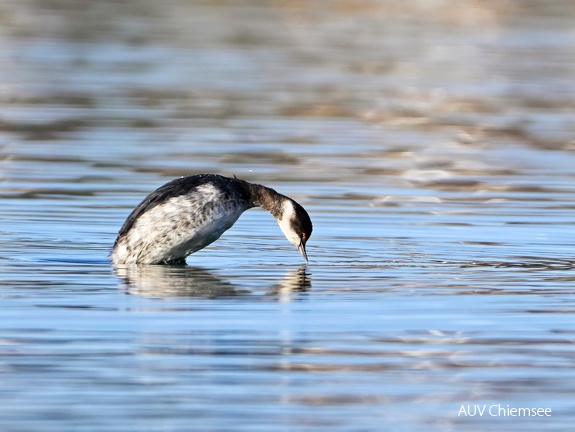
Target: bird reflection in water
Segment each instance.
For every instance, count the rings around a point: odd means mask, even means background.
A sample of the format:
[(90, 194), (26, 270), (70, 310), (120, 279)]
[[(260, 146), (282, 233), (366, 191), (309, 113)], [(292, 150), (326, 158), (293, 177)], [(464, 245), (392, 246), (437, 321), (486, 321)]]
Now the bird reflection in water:
[[(147, 265), (143, 266), (132, 265), (114, 268), (115, 274), (124, 281), (128, 294), (138, 295), (148, 297), (193, 297), (214, 298), (228, 296), (238, 296), (254, 294), (251, 290), (236, 285), (204, 268), (195, 266), (163, 265)], [(305, 265), (293, 270), (289, 271), (283, 279), (267, 288), (265, 294), (271, 296), (279, 296), (283, 298), (292, 293), (308, 291), (311, 287), (311, 281)]]

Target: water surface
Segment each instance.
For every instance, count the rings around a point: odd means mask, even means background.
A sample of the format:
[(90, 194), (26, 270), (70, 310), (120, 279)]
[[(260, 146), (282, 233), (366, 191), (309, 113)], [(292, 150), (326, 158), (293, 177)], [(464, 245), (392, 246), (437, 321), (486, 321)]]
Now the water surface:
[[(148, 1), (100, 2), (0, 1), (0, 221), (0, 375), (0, 426), (3, 431), (102, 430), (340, 430), (345, 431), (568, 430), (573, 423), (575, 380), (573, 216), (575, 198), (574, 13), (570, 2), (419, 2), (258, 2)], [(268, 213), (251, 209), (215, 244), (188, 259), (189, 266), (114, 268), (106, 260), (117, 231), (133, 207), (149, 192), (174, 177), (205, 172), (233, 175), (272, 187), (304, 204), (314, 223), (307, 267)], [(460, 409), (468, 406), (551, 408), (551, 417), (461, 416)]]

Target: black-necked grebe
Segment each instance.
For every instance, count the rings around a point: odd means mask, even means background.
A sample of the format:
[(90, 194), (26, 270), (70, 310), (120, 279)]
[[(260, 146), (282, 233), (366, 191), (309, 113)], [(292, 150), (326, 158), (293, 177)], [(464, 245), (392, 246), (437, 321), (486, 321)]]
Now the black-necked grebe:
[(160, 187), (147, 196), (130, 214), (120, 230), (111, 254), (111, 259), (114, 264), (185, 264), (185, 259), (188, 255), (204, 248), (216, 240), (233, 225), (243, 212), (253, 207), (258, 206), (268, 211), (274, 216), (287, 239), (298, 248), (303, 257), (307, 262), (306, 243), (312, 232), (312, 223), (306, 210), (294, 200), (281, 194), (270, 188), (238, 179), (212, 174), (202, 174), (175, 179)]

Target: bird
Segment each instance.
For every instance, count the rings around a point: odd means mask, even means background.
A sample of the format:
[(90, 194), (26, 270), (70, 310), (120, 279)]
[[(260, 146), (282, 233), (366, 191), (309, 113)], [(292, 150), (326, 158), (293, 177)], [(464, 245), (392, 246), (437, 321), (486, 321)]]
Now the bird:
[(110, 256), (113, 265), (146, 264), (158, 264), (179, 265), (186, 264), (186, 257), (204, 248), (214, 242), (227, 230), (231, 228), (244, 211), (254, 207), (260, 207), (272, 214), (288, 241), (295, 245), (307, 263), (306, 244), (310, 237), (313, 229), (311, 220), (305, 209), (296, 201), (265, 186), (216, 174), (199, 174), (174, 179), (153, 191), (131, 212), (119, 231)]

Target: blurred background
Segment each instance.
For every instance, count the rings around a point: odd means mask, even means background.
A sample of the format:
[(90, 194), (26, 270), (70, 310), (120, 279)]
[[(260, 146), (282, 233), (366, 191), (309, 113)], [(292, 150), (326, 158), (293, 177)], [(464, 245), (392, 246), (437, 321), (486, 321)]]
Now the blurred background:
[[(0, 0), (0, 280), (3, 299), (0, 342), (0, 425), (3, 430), (119, 430), (127, 424), (139, 430), (292, 430), (297, 429), (386, 430), (518, 430), (567, 430), (573, 422), (573, 370), (575, 141), (575, 4), (569, 0), (233, 0), (100, 0)], [(213, 246), (189, 258), (190, 268), (112, 270), (106, 257), (127, 214), (147, 193), (176, 176), (209, 172), (231, 175), (270, 186), (302, 203), (314, 221), (307, 268), (267, 212), (249, 211)], [(543, 419), (458, 418), (461, 404), (492, 403), (553, 408), (553, 417)]]

